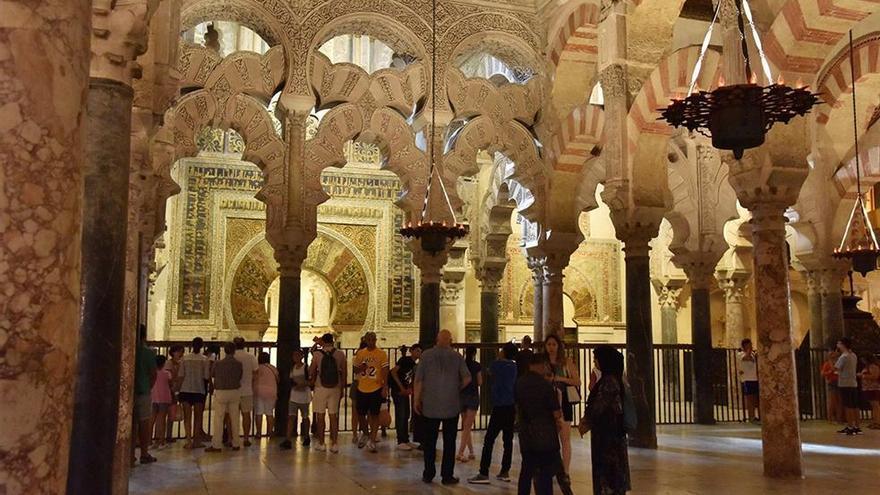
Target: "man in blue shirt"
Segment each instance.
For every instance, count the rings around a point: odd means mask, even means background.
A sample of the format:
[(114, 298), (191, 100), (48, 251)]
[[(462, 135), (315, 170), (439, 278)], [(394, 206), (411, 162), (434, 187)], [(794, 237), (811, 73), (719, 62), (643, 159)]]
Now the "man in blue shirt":
[(485, 436), (481, 458), (479, 474), (469, 479), (469, 483), (480, 484), (489, 484), (489, 472), (495, 441), (499, 433), (502, 433), (503, 446), (502, 465), (497, 480), (510, 482), (509, 472), (511, 464), (515, 417), (515, 389), (518, 372), (517, 364), (514, 360), (517, 354), (517, 346), (512, 343), (506, 343), (502, 349), (501, 358), (493, 362), (489, 369), (491, 384), (491, 401), (493, 406), (487, 431)]

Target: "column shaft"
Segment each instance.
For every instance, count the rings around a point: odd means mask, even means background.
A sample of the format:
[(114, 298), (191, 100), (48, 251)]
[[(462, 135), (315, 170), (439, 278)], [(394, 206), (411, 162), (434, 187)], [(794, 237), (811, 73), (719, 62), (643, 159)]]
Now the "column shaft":
[(544, 279), (543, 270), (543, 266), (534, 258), (529, 258), (528, 263), (532, 273), (534, 288), (533, 321), (533, 342), (539, 342), (543, 340), (543, 299), (544, 301), (543, 284)]
[(803, 473), (799, 427), (796, 372), (790, 320), (790, 292), (785, 240), (785, 219), (782, 208), (771, 205), (758, 205), (753, 211), (754, 279), (756, 297), (755, 304), (757, 315), (757, 336), (758, 366), (760, 387), (760, 413), (762, 424), (764, 474), (773, 477), (801, 477)]
[[(835, 342), (844, 335), (844, 323), (842, 301), (842, 292), (840, 289), (840, 280), (838, 279), (836, 284), (829, 283), (829, 285), (836, 285), (836, 287), (831, 287), (823, 291), (821, 304), (823, 336), (826, 342)], [(830, 278), (834, 275), (828, 275)]]
[(0, 331), (3, 335), (0, 396), (0, 484), (10, 493), (57, 495), (66, 493), (66, 485), (79, 323), (81, 197), (83, 193), (81, 176), (84, 160), (84, 108), (88, 85), (90, 23), (92, 2), (83, 0), (52, 2), (36, 0), (23, 9), (21, 4), (4, 4), (0, 18), (0, 53), (4, 53), (0, 68), (0, 195), (0, 291)]
[[(277, 400), (275, 410), (276, 418), (288, 418), (288, 405), (291, 385), (289, 375), (293, 364), (292, 359), (292, 354), (295, 349), (301, 346), (300, 323), (301, 272), (299, 266), (294, 269), (282, 269), (282, 274), (280, 278), (277, 344), (277, 363), (280, 381)], [(286, 434), (287, 420), (280, 420), (275, 422), (275, 434), (279, 436)]]
[(674, 344), (678, 343), (677, 326), (677, 321), (678, 311), (675, 307), (669, 306), (661, 306), (661, 322), (662, 344)]
[(714, 395), (712, 387), (712, 343), (709, 289), (705, 287), (699, 287), (693, 286), (691, 296), (691, 316), (694, 348), (693, 352), (695, 401), (694, 410), (696, 424), (714, 424)]
[(638, 420), (638, 426), (629, 438), (630, 446), (646, 448), (657, 448), (655, 417), (655, 399), (650, 284), (649, 249), (646, 241), (636, 241), (631, 244), (627, 243), (625, 249), (626, 289), (626, 324), (627, 376), (635, 402)]
[(810, 339), (810, 346), (813, 348), (823, 348), (825, 344), (824, 325), (822, 307), (822, 295), (819, 287), (820, 283), (816, 279), (818, 274), (813, 273), (807, 273), (808, 287), (808, 292), (807, 297), (810, 316), (810, 327), (809, 331)]
[(481, 291), (481, 320), (480, 324), (481, 332), (481, 343), (497, 343), (499, 340), (499, 316), (498, 312), (499, 300), (499, 294), (497, 289), (485, 288)]
[(427, 280), (423, 277), (420, 289), (419, 341), (424, 348), (431, 348), (436, 342), (437, 334), (439, 333), (440, 313), (440, 283), (431, 279)]
[(547, 265), (545, 268), (545, 280), (543, 286), (543, 303), (542, 307), (543, 313), (543, 335), (541, 341), (551, 334), (556, 334), (561, 337), (564, 333), (563, 324), (563, 318), (564, 314), (563, 305), (563, 278), (561, 266), (558, 270)]
[(132, 88), (121, 82), (107, 79), (91, 78), (87, 102), (86, 161), (83, 169), (84, 189), (81, 265), (81, 321), (68, 487), (70, 493), (111, 493), (113, 477), (113, 459), (116, 441), (119, 402), (126, 264)]
[(464, 309), (461, 299), (461, 294), (463, 290), (463, 284), (442, 282), (440, 288), (441, 292), (440, 303), (440, 327), (450, 329), (456, 342), (466, 342), (465, 318)]

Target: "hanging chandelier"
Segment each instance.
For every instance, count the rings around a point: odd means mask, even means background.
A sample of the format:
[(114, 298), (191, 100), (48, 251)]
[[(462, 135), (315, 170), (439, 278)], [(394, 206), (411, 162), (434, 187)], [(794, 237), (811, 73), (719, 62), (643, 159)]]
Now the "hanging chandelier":
[(715, 148), (733, 151), (735, 157), (741, 160), (744, 150), (763, 145), (767, 131), (777, 122), (786, 124), (796, 116), (802, 116), (819, 102), (817, 95), (805, 87), (793, 88), (784, 84), (781, 75), (775, 84), (761, 86), (757, 84), (757, 77), (752, 71), (744, 26), (744, 19), (748, 22), (760, 58), (767, 84), (772, 82), (770, 71), (751, 13), (747, 0), (734, 0), (738, 13), (738, 24), (747, 83), (724, 85), (723, 77), (714, 91), (695, 91), (698, 76), (723, 0), (720, 0), (703, 42), (700, 55), (695, 66), (687, 97), (673, 100), (663, 111), (659, 120), (664, 120), (674, 127), (683, 127), (692, 132), (696, 131), (710, 138)]
[(861, 186), (860, 160), (858, 142), (858, 132), (854, 60), (852, 30), (849, 34), (850, 63), (852, 87), (852, 97), (855, 163), (856, 173), (857, 197), (849, 218), (840, 246), (833, 251), (833, 258), (848, 259), (852, 262), (852, 269), (858, 272), (863, 276), (876, 269), (878, 256), (880, 256), (880, 247), (865, 207)]
[[(433, 255), (443, 251), (450, 242), (463, 237), (468, 234), (468, 226), (457, 222), (454, 210), (451, 205), (445, 186), (435, 164), (436, 105), (437, 100), (436, 83), (436, 20), (437, 0), (432, 0), (432, 21), (431, 86), (432, 95), (431, 126), (428, 146), (429, 154), (429, 171), (425, 198), (419, 221), (415, 224), (409, 223), (399, 229), (400, 234), (407, 239), (419, 239), (423, 250)], [(452, 222), (430, 220), (428, 216), (429, 207), (435, 179), (451, 215)]]

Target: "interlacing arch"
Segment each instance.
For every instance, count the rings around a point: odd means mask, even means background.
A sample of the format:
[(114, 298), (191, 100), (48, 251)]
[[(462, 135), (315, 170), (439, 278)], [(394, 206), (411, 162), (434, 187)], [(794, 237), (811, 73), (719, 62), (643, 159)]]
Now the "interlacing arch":
[(586, 63), (595, 64), (598, 52), (598, 36), (596, 30), (598, 25), (600, 9), (596, 2), (592, 0), (580, 0), (582, 1), (567, 2), (559, 7), (559, 12), (552, 15), (555, 20), (548, 34), (548, 45), (546, 51), (549, 60), (554, 66), (558, 66), (563, 55), (569, 56), (572, 60)]
[[(479, 170), (476, 159), (478, 151), (501, 152), (516, 165), (511, 178), (531, 192), (533, 198), (542, 198), (546, 190), (548, 170), (539, 150), (533, 128), (537, 123), (538, 113), (544, 99), (542, 77), (533, 78), (524, 85), (503, 84), (499, 87), (484, 79), (465, 79), (459, 69), (449, 69), (447, 84), (448, 94), (456, 119), (463, 124), (450, 138), (443, 162), (443, 177), (446, 184), (455, 184), (458, 177), (475, 175)], [(535, 220), (544, 206), (535, 200), (518, 206), (521, 214)], [(450, 187), (450, 198), (454, 208), (460, 208), (461, 201)]]
[(252, 52), (235, 52), (219, 62), (204, 49), (190, 44), (182, 49), (179, 68), (184, 84), (190, 89), (205, 85), (184, 95), (165, 113), (163, 125), (154, 140), (171, 145), (174, 154), (153, 162), (159, 177), (169, 177), (171, 165), (181, 158), (196, 156), (198, 152), (197, 137), (204, 128), (232, 129), (241, 135), (245, 145), (242, 159), (256, 164), (263, 171), (264, 185), (255, 197), (267, 204), (267, 232), (274, 234), (280, 229), (284, 221), (280, 213), (284, 211), (284, 168), (286, 147), (276, 131), (274, 122), (266, 107), (269, 98), (282, 83), (283, 71), (283, 57), (280, 47), (271, 49), (261, 56)]
[(322, 171), (329, 167), (341, 167), (345, 165), (344, 144), (352, 140), (359, 140), (378, 145), (383, 155), (382, 168), (394, 172), (401, 179), (404, 191), (396, 203), (406, 212), (419, 211), (426, 184), (423, 171), (428, 169), (426, 155), (416, 146), (414, 134), (408, 120), (416, 110), (416, 103), (424, 100), (426, 73), (421, 63), (410, 64), (404, 69), (384, 69), (369, 75), (359, 67), (352, 64), (329, 64), (329, 59), (316, 52), (314, 65), (317, 69), (312, 80), (318, 100), (325, 106), (334, 106), (322, 118), (315, 136), (306, 143), (305, 201), (308, 206), (316, 206), (329, 198), (321, 187), (320, 178)]

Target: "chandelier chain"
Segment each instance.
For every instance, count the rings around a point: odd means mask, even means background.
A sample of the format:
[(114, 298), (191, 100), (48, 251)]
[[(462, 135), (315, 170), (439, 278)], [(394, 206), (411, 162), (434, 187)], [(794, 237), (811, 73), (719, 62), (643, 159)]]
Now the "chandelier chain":
[(858, 136), (857, 112), (856, 97), (856, 83), (854, 62), (853, 33), (851, 29), (849, 32), (849, 49), (850, 67), (852, 87), (852, 99), (853, 119), (854, 141), (855, 164), (857, 179), (857, 192), (859, 200), (862, 201), (860, 162)]

